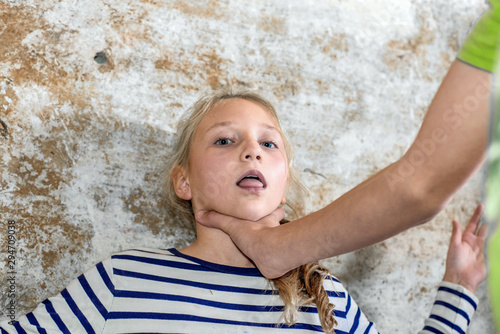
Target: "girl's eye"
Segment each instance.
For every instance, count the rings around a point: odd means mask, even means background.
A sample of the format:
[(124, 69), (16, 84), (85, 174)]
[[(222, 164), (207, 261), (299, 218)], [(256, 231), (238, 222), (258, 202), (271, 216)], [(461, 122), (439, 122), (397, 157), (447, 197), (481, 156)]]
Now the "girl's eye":
[(268, 141), (264, 141), (266, 142), (262, 142), (261, 145), (267, 148), (277, 148), (277, 145), (275, 143)]
[(229, 144), (233, 142), (230, 139), (226, 138), (222, 138), (218, 139), (215, 143), (217, 145), (224, 146)]

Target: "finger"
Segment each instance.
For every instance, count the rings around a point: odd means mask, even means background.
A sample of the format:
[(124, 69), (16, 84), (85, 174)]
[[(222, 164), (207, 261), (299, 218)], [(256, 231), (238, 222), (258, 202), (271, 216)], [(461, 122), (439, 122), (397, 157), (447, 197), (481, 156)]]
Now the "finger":
[(488, 234), (488, 225), (484, 224), (482, 224), (478, 230), (477, 233), (477, 237), (484, 241), (486, 238)]
[(460, 244), (462, 239), (462, 228), (460, 224), (457, 220), (453, 220), (452, 223), (452, 234), (450, 240), (450, 245), (453, 244)]
[(203, 225), (207, 227), (215, 228), (224, 229), (228, 223), (228, 220), (233, 219), (232, 217), (226, 216), (219, 213), (215, 211), (209, 211), (201, 210), (195, 213), (195, 217), (196, 221)]
[(484, 257), (484, 250), (486, 243), (486, 238), (488, 234), (488, 230), (489, 226), (485, 224), (483, 224), (478, 231), (478, 238), (480, 242), (479, 249), (479, 254), (481, 254), (481, 257)]
[(483, 204), (479, 204), (470, 218), (465, 230), (465, 233), (469, 233), (476, 234), (481, 218), (484, 209), (484, 205)]

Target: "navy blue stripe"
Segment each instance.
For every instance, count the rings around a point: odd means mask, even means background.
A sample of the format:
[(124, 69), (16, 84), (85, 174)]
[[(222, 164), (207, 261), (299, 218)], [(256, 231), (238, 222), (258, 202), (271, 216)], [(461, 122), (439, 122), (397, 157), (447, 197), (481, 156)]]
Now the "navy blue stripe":
[(103, 318), (106, 319), (108, 314), (108, 312), (93, 291), (88, 282), (84, 276), (85, 275), (82, 275), (78, 277), (79, 282), (89, 298), (92, 302)]
[(346, 311), (342, 311), (336, 310), (334, 309), (333, 313), (334, 317), (341, 318), (347, 318), (347, 313)]
[(32, 313), (28, 313), (26, 316), (28, 320), (31, 325), (36, 326), (38, 333), (42, 334), (46, 334), (47, 333), (45, 329), (41, 327), (34, 314)]
[(42, 302), (44, 304), (47, 311), (53, 320), (61, 331), (61, 332), (70, 334), (70, 332), (60, 317), (56, 312), (51, 302), (48, 299)]
[(334, 316), (334, 317), (343, 318), (347, 319), (347, 315), (350, 309), (351, 305), (351, 300), (350, 295), (347, 295), (346, 311), (335, 310), (335, 308), (333, 312)]
[(90, 324), (86, 318), (76, 304), (71, 296), (67, 290), (68, 289), (64, 289), (61, 293), (62, 296), (74, 314), (79, 320), (83, 327), (86, 329), (87, 333), (95, 333), (95, 332)]
[(359, 323), (361, 315), (360, 309), (358, 307), (357, 311), (356, 316), (355, 316), (353, 324), (350, 329), (350, 333), (355, 333), (359, 325)]
[[(275, 328), (278, 325), (274, 323), (258, 323), (214, 318), (202, 317), (194, 315), (165, 313), (137, 312), (110, 312), (109, 319), (153, 319), (166, 320), (189, 321), (230, 325), (257, 327)], [(319, 332), (323, 332), (321, 326), (319, 326), (301, 323), (297, 323), (291, 327), (285, 326), (287, 328), (306, 330), (313, 330)]]
[(254, 267), (249, 268), (243, 267), (237, 267), (219, 264), (211, 262), (205, 261), (201, 259), (184, 254), (180, 252), (174, 248), (168, 250), (175, 256), (186, 259), (190, 261), (211, 269), (212, 271), (221, 272), (234, 275), (246, 276), (255, 277), (262, 277), (262, 275), (258, 269)]
[(458, 326), (446, 319), (437, 315), (431, 314), (429, 318), (434, 319), (446, 325), (452, 329), (457, 331), (457, 332), (461, 334), (465, 334), (465, 332)]
[(344, 292), (333, 291), (327, 290), (325, 289), (329, 297), (344, 299), (345, 299), (346, 293)]
[(22, 334), (26, 334), (26, 332), (20, 325), (18, 321), (13, 321), (13, 324), (18, 333)]
[(445, 291), (449, 293), (453, 294), (460, 297), (460, 298), (464, 299), (470, 303), (473, 307), (475, 311), (477, 309), (477, 305), (474, 301), (473, 299), (468, 296), (453, 289), (445, 287), (439, 287), (438, 291)]
[(244, 311), (261, 312), (283, 312), (283, 306), (268, 306), (250, 305), (230, 303), (218, 302), (199, 298), (189, 297), (181, 295), (177, 295), (156, 293), (146, 292), (128, 291), (116, 290), (116, 297), (125, 298), (140, 298), (149, 299), (166, 300), (196, 304), (209, 306), (223, 309), (240, 310)]
[[(275, 306), (266, 306), (252, 305), (218, 302), (208, 300), (199, 298), (189, 297), (181, 295), (177, 295), (134, 291), (116, 290), (116, 297), (123, 298), (151, 299), (160, 300), (165, 300), (183, 302), (202, 305), (224, 309), (258, 312), (283, 312), (284, 307), (279, 305)], [(317, 308), (314, 306), (304, 306), (299, 310), (304, 313), (317, 313)], [(346, 317), (341, 315), (340, 317)]]
[(335, 334), (350, 334), (348, 332), (339, 330), (337, 329), (335, 329)]
[(369, 325), (365, 331), (364, 334), (368, 334), (372, 326), (374, 325), (373, 322), (370, 322)]
[[(212, 272), (216, 271), (229, 272), (230, 270), (230, 274), (234, 274), (246, 276), (262, 277), (262, 274), (255, 268), (242, 268), (218, 265), (207, 262), (204, 265), (167, 260), (152, 258), (137, 256), (133, 255), (120, 254), (111, 256), (114, 259), (122, 259), (157, 265), (182, 269), (199, 271)], [(212, 267), (218, 267), (216, 268), (210, 268)]]
[(467, 325), (471, 324), (470, 323), (470, 319), (467, 313), (461, 309), (454, 306), (446, 302), (442, 301), (435, 301), (436, 306), (437, 305), (441, 305), (463, 316), (467, 321)]
[(4, 330), (5, 329), (0, 328), (1, 332), (1, 334), (10, 334)]
[(96, 267), (103, 281), (111, 293), (112, 294), (114, 294), (114, 290), (115, 288), (104, 267), (102, 263), (103, 262), (96, 264)]
[(155, 259), (153, 258), (149, 258), (131, 255), (117, 254), (119, 255), (113, 255), (111, 259), (122, 259), (140, 262), (151, 264), (182, 269), (194, 270), (199, 271), (213, 271), (208, 268), (205, 268), (201, 266), (196, 264), (184, 263), (175, 261)]
[(118, 269), (113, 269), (114, 275), (118, 275), (122, 276), (139, 278), (170, 283), (184, 285), (201, 288), (214, 290), (219, 291), (223, 291), (244, 293), (253, 294), (259, 294), (272, 295), (274, 290), (263, 290), (259, 289), (243, 288), (235, 286), (229, 286), (213, 284), (199, 282), (173, 278), (141, 273)]
[(425, 330), (426, 330), (436, 334), (446, 334), (433, 327), (429, 326), (426, 326), (422, 329)]

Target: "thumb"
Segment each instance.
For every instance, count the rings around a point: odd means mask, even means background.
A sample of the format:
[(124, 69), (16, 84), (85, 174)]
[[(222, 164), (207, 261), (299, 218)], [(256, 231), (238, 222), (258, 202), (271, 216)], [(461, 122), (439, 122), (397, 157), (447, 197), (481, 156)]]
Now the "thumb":
[(233, 218), (228, 216), (223, 215), (215, 211), (199, 210), (201, 211), (196, 212), (195, 217), (196, 221), (204, 226), (212, 228), (217, 228), (225, 231), (225, 229)]

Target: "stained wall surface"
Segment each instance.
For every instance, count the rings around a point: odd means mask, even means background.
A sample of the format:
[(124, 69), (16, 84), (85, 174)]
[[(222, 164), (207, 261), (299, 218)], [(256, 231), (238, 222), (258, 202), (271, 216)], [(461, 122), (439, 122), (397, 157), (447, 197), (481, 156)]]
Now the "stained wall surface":
[[(296, 168), (311, 192), (308, 211), (319, 209), (403, 155), (415, 136), (428, 106), (467, 32), (486, 6), (483, 0), (458, 0), (298, 1), (212, 1), (110, 0), (60, 1), (4, 0), (0, 2), (0, 266), (0, 309), (4, 316), (9, 300), (5, 286), (8, 268), (8, 225), (15, 225), (16, 245), (15, 279), (17, 314), (24, 314), (46, 298), (59, 292), (67, 283), (93, 264), (117, 251), (140, 246), (164, 248), (185, 246), (195, 238), (193, 232), (168, 214), (163, 203), (162, 190), (166, 159), (171, 149), (177, 122), (185, 109), (204, 91), (230, 84), (258, 91), (274, 101), (294, 144)], [(465, 224), (481, 196), (481, 175), (474, 176), (433, 221), (372, 247), (323, 262), (340, 277), (369, 318), (375, 322), (381, 333), (416, 333), (422, 326), (443, 273), (452, 217)], [(478, 292), (481, 303), (471, 326), (471, 333), (493, 333), (484, 284)]]

